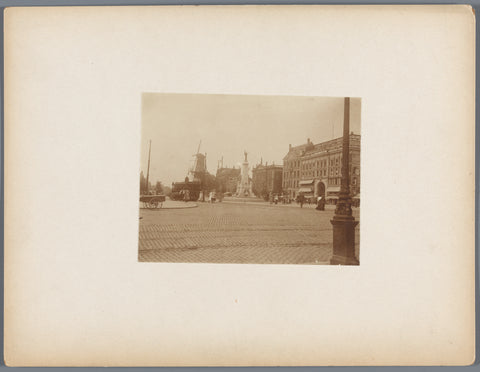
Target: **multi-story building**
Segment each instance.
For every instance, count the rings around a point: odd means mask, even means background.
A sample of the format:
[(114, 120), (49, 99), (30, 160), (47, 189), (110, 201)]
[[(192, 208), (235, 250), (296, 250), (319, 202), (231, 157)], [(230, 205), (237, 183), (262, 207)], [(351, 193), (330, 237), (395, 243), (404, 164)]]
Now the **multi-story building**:
[(269, 165), (262, 162), (255, 167), (252, 171), (252, 189), (254, 194), (258, 197), (267, 198), (271, 194), (282, 194), (282, 187), (283, 167), (275, 164)]
[[(317, 144), (313, 144), (308, 138), (306, 144), (293, 147), (289, 144), (289, 151), (283, 159), (284, 164), (283, 171), (283, 192), (291, 198), (295, 198), (300, 192), (307, 196), (315, 197), (322, 196), (334, 203), (340, 192), (343, 138), (341, 137), (336, 139)], [(350, 133), (350, 161), (349, 165), (350, 183), (350, 191), (352, 196), (360, 194), (360, 135)]]
[(234, 168), (221, 168), (217, 169), (216, 178), (216, 188), (217, 192), (224, 192), (222, 193), (229, 192), (235, 194), (237, 190), (237, 185), (240, 178), (240, 174), (241, 170), (233, 167)]

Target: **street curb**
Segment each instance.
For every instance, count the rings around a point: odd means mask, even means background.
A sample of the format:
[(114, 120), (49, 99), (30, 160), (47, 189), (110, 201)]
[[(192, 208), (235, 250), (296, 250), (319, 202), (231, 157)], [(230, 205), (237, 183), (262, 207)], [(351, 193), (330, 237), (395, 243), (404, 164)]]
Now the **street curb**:
[(149, 210), (154, 211), (165, 210), (182, 209), (186, 209), (195, 208), (199, 206), (195, 203), (196, 204), (191, 204), (183, 206), (173, 207), (169, 207), (153, 208), (153, 209), (142, 207), (138, 208), (141, 210)]

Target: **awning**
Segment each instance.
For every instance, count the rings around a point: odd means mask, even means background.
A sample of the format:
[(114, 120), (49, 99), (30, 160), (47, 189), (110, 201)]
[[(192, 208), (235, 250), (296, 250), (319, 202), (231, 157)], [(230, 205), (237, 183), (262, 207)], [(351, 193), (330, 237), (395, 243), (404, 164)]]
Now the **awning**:
[(311, 193), (313, 192), (311, 188), (304, 187), (302, 188), (301, 188), (297, 191), (300, 193)]
[(338, 196), (327, 196), (326, 199), (329, 200), (334, 199), (338, 199)]
[(314, 181), (313, 179), (311, 180), (303, 180), (299, 182), (300, 187), (301, 186), (306, 185), (312, 185)]
[(329, 187), (328, 187), (326, 191), (329, 192), (339, 192), (340, 190), (340, 186), (331, 186)]

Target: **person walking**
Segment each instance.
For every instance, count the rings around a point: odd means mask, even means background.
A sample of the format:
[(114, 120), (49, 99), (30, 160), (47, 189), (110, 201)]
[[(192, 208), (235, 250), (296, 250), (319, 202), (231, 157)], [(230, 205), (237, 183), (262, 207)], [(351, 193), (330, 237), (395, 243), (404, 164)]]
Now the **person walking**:
[(323, 210), (321, 211), (325, 210), (325, 201), (323, 197), (321, 196), (320, 195), (317, 199), (317, 205), (316, 210)]
[(300, 204), (301, 208), (303, 208), (303, 205), (305, 201), (305, 198), (303, 194), (299, 194), (298, 199), (298, 200)]

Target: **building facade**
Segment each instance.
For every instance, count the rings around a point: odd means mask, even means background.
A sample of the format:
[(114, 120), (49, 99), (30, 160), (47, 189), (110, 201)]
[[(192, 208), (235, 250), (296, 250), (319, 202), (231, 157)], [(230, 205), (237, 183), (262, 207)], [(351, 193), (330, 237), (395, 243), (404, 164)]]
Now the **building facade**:
[[(308, 197), (316, 197), (321, 196), (326, 198), (327, 202), (335, 203), (338, 198), (341, 182), (341, 172), (342, 158), (343, 138), (341, 137), (330, 141), (314, 144), (308, 138), (306, 144), (293, 147), (289, 144), (289, 150), (283, 160), (284, 164), (283, 171), (283, 187), (284, 193), (291, 198), (295, 198), (301, 193)], [(350, 133), (350, 162), (349, 166), (350, 182), (350, 191), (352, 196), (358, 196), (360, 192), (360, 135)]]
[(252, 171), (252, 179), (253, 187), (252, 185), (253, 192), (257, 197), (266, 198), (271, 194), (282, 194), (283, 178), (283, 167), (278, 165), (270, 165), (266, 164), (264, 165), (261, 163), (256, 166)]

